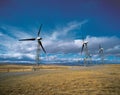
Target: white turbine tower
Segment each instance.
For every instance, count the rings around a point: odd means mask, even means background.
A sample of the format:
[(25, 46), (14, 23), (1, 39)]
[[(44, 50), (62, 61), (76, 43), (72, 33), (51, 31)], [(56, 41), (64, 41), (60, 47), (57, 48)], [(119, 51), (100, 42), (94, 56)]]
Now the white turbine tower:
[(101, 61), (103, 65), (104, 63), (104, 50), (101, 46), (100, 44), (99, 47), (99, 52), (98, 50), (99, 56), (101, 57)]
[(41, 40), (43, 39), (40, 37), (40, 33), (42, 26), (42, 24), (41, 24), (36, 38), (31, 38), (25, 39), (21, 39), (18, 41), (35, 41), (36, 40), (37, 41), (37, 45), (36, 58), (36, 64), (39, 65), (39, 62), (40, 58), (39, 60), (40, 56), (39, 58), (40, 52), (40, 46), (44, 52), (45, 54), (46, 52), (43, 46)]

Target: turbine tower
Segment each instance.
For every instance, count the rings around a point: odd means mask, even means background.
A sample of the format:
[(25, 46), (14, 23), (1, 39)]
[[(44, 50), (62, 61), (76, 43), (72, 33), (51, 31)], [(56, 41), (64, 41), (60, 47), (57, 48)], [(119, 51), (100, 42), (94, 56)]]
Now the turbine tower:
[(40, 56), (39, 58), (40, 52), (40, 46), (44, 52), (45, 54), (46, 52), (43, 46), (41, 40), (43, 39), (40, 37), (40, 33), (42, 26), (42, 24), (41, 24), (36, 38), (31, 38), (25, 39), (21, 39), (18, 41), (35, 41), (36, 40), (38, 44), (37, 45), (36, 56), (35, 60), (36, 58), (36, 64), (39, 65), (39, 61), (40, 59), (39, 60)]
[(101, 46), (100, 44), (99, 47), (99, 52), (98, 50), (99, 56), (101, 57), (101, 61), (103, 65), (104, 63), (104, 50)]

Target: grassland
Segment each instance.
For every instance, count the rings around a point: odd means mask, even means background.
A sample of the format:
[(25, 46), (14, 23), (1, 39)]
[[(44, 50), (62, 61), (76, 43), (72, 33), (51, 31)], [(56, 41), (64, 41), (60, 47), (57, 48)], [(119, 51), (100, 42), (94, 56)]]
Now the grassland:
[(36, 66), (32, 65), (34, 66), (28, 65), (30, 66), (24, 65), (0, 65), (0, 72), (18, 72), (29, 71), (33, 71), (33, 69), (39, 70), (40, 69), (44, 69), (48, 70), (46, 69), (51, 70), (57, 70), (62, 69), (66, 69), (70, 66), (65, 66), (51, 65), (44, 65)]
[[(13, 76), (14, 73), (17, 73), (15, 72), (3, 72), (3, 70), (0, 74), (0, 95), (120, 95), (120, 65), (101, 65), (97, 66), (92, 66), (88, 67), (76, 66), (70, 67), (72, 66), (41, 66), (39, 71), (34, 72), (32, 71), (22, 71), (23, 74)], [(31, 66), (25, 67), (23, 65), (23, 68), (29, 68), (29, 70), (33, 68)], [(5, 68), (10, 68), (15, 66), (5, 66)], [(29, 74), (24, 74), (25, 72), (29, 72)], [(5, 76), (3, 75), (8, 74)], [(0, 67), (0, 68), (4, 68), (2, 67)], [(22, 65), (21, 68), (22, 70)]]

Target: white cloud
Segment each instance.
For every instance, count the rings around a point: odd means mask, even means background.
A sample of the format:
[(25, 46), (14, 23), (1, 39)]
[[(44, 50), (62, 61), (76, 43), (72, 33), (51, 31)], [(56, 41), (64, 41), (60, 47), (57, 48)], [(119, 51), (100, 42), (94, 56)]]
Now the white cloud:
[[(2, 34), (1, 36), (0, 43), (1, 41), (1, 46), (5, 46), (4, 47), (6, 51), (5, 50), (4, 54), (1, 55), (1, 58), (13, 58), (22, 59), (24, 57), (29, 57), (27, 58), (33, 59), (33, 57), (34, 53), (33, 52), (35, 51), (36, 47), (36, 43), (32, 42), (23, 42), (17, 41), (21, 38), (26, 37), (32, 37), (32, 35), (30, 35), (22, 30), (21, 29), (9, 26), (4, 26), (3, 28), (3, 26), (1, 27), (5, 30), (2, 32), (2, 30), (0, 34)], [(7, 31), (8, 34), (4, 33), (4, 31)], [(31, 54), (32, 52), (33, 54)]]
[(117, 45), (112, 48), (107, 49), (106, 51), (109, 52), (116, 50), (118, 50), (116, 51), (120, 50), (120, 45)]
[[(85, 20), (81, 22), (74, 22), (76, 21), (68, 23), (66, 26), (57, 28), (57, 29), (52, 31), (54, 32), (50, 35), (46, 36), (46, 39), (45, 37), (46, 40), (43, 40), (43, 42), (45, 46), (47, 51), (52, 53), (53, 51), (53, 53), (62, 52), (67, 53), (68, 52), (77, 51), (74, 49), (79, 48), (75, 46), (78, 46), (75, 39), (75, 44), (73, 39), (72, 41), (70, 38), (70, 37), (67, 36), (69, 33), (70, 32), (78, 28), (80, 29), (82, 25), (88, 22), (89, 21)], [(67, 37), (69, 40), (63, 40)]]
[(82, 45), (83, 41), (79, 39), (75, 39), (77, 40), (74, 40), (74, 44), (78, 47), (80, 48)]
[(81, 22), (76, 22), (74, 21), (67, 24), (66, 26), (60, 27), (53, 31), (52, 35), (49, 36), (48, 39), (53, 40), (59, 40), (57, 39), (61, 36), (65, 36), (71, 31), (78, 28), (80, 29), (82, 25), (88, 22), (89, 21), (85, 20)]
[[(87, 20), (85, 20), (81, 22), (71, 22), (69, 23), (65, 26), (60, 27), (52, 31), (54, 32), (50, 35), (46, 34), (46, 35), (42, 41), (45, 48), (48, 54), (49, 53), (56, 54), (63, 53), (63, 55), (64, 57), (64, 54), (75, 53), (77, 54), (80, 53), (82, 45), (82, 39), (70, 39), (72, 37), (68, 37), (68, 34), (76, 29), (80, 29), (81, 28), (83, 24), (87, 23)], [(7, 58), (15, 58), (21, 59), (25, 57), (29, 58), (34, 60), (36, 52), (36, 50), (37, 42), (35, 42), (29, 41), (31, 42), (26, 41), (22, 42), (18, 41), (18, 39), (23, 38), (27, 38), (36, 37), (36, 35), (26, 31), (18, 28), (12, 27), (7, 26), (7, 28), (4, 27), (5, 31), (9, 31), (9, 34), (5, 34), (1, 32), (0, 31), (0, 35), (1, 39), (0, 38), (1, 45), (5, 47), (7, 51), (6, 52), (7, 54), (2, 55)], [(119, 47), (120, 42), (120, 38), (114, 37), (100, 37), (86, 36), (85, 40), (89, 41), (88, 42), (88, 48), (90, 52), (91, 53), (93, 54), (93, 58), (96, 59), (99, 57), (97, 53), (98, 53), (99, 44), (101, 44), (104, 49), (106, 54), (113, 54), (120, 55), (120, 45)], [(53, 56), (48, 56), (48, 59), (51, 60), (59, 60), (59, 57), (55, 55)], [(60, 58), (60, 60), (79, 60), (79, 58)], [(63, 39), (67, 37), (68, 39)], [(59, 38), (62, 37), (61, 39)], [(41, 58), (44, 59), (46, 58)], [(31, 32), (33, 32), (32, 30)]]

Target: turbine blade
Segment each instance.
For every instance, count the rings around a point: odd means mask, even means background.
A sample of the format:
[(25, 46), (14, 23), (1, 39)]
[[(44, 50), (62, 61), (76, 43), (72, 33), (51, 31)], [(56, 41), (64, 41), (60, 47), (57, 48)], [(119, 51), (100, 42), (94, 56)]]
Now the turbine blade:
[(39, 29), (38, 36), (40, 35), (41, 27), (42, 29), (42, 24), (41, 24)]
[(46, 52), (40, 40), (38, 40), (39, 45), (40, 45), (45, 53), (46, 53)]
[(31, 38), (27, 39), (21, 39), (18, 41), (34, 41), (36, 39), (34, 38)]
[(84, 44), (82, 45), (81, 54), (82, 54), (84, 48)]

